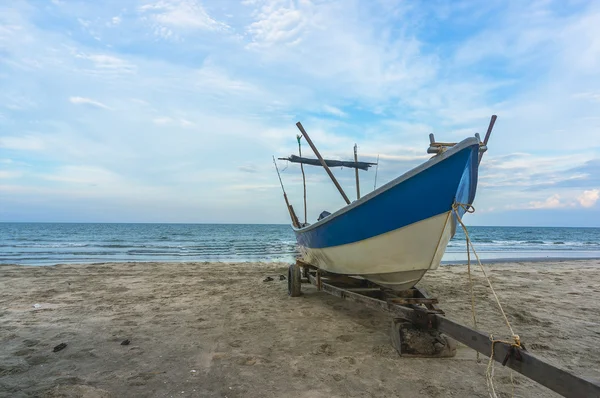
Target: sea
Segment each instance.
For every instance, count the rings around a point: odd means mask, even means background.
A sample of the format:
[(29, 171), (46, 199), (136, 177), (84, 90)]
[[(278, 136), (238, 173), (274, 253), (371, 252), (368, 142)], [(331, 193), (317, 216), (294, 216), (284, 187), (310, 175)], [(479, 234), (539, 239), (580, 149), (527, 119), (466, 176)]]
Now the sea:
[[(292, 262), (298, 253), (293, 232), (290, 225), (225, 224), (153, 224), (97, 223), (0, 223), (0, 264), (17, 264), (39, 266), (67, 263), (90, 263), (140, 261), (170, 261), (174, 262), (193, 261), (228, 262)], [(488, 261), (600, 258), (600, 228), (510, 227), (472, 226), (469, 230), (469, 234), (481, 259)], [(465, 237), (461, 230), (457, 230), (444, 255), (442, 263), (449, 264), (466, 261)]]

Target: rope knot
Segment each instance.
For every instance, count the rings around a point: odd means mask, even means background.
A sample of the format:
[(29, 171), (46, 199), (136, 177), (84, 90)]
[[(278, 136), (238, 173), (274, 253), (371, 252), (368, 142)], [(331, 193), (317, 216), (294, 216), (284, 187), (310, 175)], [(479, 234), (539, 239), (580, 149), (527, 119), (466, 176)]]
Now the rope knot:
[(458, 209), (461, 208), (467, 213), (474, 213), (475, 211), (475, 207), (470, 204), (455, 202), (453, 205), (453, 209), (457, 214)]
[(521, 347), (521, 343), (519, 335), (514, 334), (512, 337), (514, 341), (515, 342), (511, 345), (514, 347), (518, 347), (519, 348)]

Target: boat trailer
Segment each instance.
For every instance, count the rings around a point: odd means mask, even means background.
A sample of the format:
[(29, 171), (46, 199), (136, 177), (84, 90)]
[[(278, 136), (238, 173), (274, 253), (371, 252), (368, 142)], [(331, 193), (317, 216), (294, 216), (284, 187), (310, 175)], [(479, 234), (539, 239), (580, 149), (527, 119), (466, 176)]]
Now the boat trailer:
[[(288, 268), (288, 294), (293, 297), (301, 296), (301, 283), (310, 283), (326, 293), (375, 309), (389, 312), (393, 315), (391, 335), (392, 343), (401, 356), (447, 357), (454, 356), (456, 352), (455, 340), (488, 357), (493, 353), (493, 359), (532, 380), (565, 397), (600, 397), (600, 383), (577, 376), (565, 370), (550, 364), (528, 352), (524, 347), (516, 347), (503, 342), (492, 342), (488, 334), (450, 320), (438, 306), (438, 300), (432, 297), (422, 288), (414, 288), (404, 291), (395, 291), (375, 284), (361, 277), (328, 273), (304, 261), (298, 260)], [(418, 336), (416, 345), (412, 340), (413, 336)]]

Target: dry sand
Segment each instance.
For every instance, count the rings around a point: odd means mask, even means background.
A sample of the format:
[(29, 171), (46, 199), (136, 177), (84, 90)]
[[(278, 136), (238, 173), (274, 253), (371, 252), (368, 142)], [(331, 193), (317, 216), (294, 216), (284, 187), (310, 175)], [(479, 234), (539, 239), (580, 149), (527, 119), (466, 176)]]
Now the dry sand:
[[(390, 344), (390, 315), (367, 309), (317, 291), (314, 287), (303, 285), (303, 297), (288, 298), (286, 281), (261, 282), (265, 277), (286, 274), (286, 264), (160, 263), (112, 263), (104, 264), (43, 267), (0, 266), (0, 396), (5, 397), (337, 397), (445, 397), (488, 396), (484, 376), (487, 357), (477, 364), (473, 351), (461, 345), (455, 358), (446, 359), (400, 358)], [(531, 352), (575, 373), (592, 379), (600, 379), (600, 264), (599, 260), (537, 263), (494, 264), (487, 266), (515, 329)], [(448, 266), (429, 273), (421, 283), (438, 298), (448, 317), (469, 324), (471, 315), (466, 266)], [(506, 338), (506, 330), (479, 273), (475, 275), (480, 328)], [(548, 390), (516, 374), (514, 388), (516, 397), (556, 396)], [(495, 380), (500, 396), (509, 396), (512, 389), (508, 370), (498, 365)], [(55, 353), (53, 347), (64, 342), (68, 347)], [(120, 345), (125, 338), (132, 342), (128, 345)]]

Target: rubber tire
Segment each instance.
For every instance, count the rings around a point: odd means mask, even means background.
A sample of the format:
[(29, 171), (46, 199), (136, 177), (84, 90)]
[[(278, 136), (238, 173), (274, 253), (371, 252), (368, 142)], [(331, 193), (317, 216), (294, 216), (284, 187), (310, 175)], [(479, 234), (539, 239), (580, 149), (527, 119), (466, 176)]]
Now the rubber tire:
[(288, 269), (288, 295), (292, 297), (297, 297), (301, 296), (301, 285), (300, 268), (295, 264), (291, 264)]

